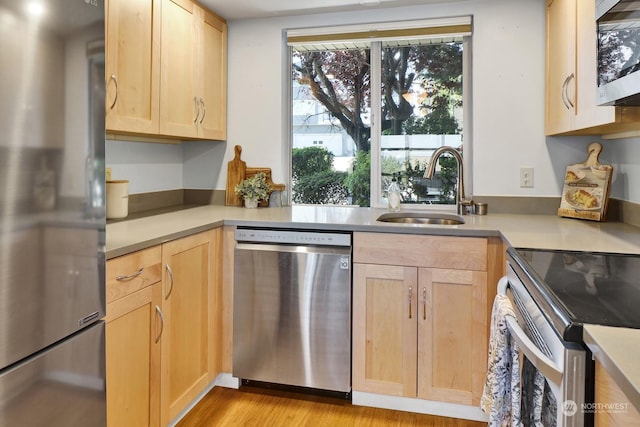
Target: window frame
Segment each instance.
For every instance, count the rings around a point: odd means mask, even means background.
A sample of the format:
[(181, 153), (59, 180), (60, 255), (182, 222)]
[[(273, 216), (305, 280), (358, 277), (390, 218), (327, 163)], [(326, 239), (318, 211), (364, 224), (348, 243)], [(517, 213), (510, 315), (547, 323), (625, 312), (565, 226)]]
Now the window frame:
[[(390, 38), (405, 40), (412, 38), (411, 33), (419, 24), (429, 28), (442, 28), (437, 26), (458, 19), (468, 19), (470, 31), (462, 34), (463, 51), (462, 92), (463, 105), (462, 109), (464, 132), (462, 141), (463, 153), (463, 168), (465, 187), (465, 193), (469, 198), (473, 194), (472, 169), (473, 148), (472, 97), (472, 38), (473, 16), (438, 18), (416, 21), (406, 21), (352, 25), (348, 26), (283, 30), (283, 41), (285, 68), (286, 72), (284, 76), (287, 114), (284, 125), (287, 129), (286, 160), (284, 164), (288, 165), (287, 177), (289, 191), (287, 195), (289, 203), (293, 205), (291, 190), (292, 186), (293, 111), (291, 75), (293, 71), (291, 60), (294, 46), (291, 42), (291, 33), (302, 39), (337, 40), (344, 36), (349, 41), (365, 41), (371, 52), (371, 70), (381, 70), (382, 39), (379, 35), (386, 32)], [(371, 90), (371, 147), (370, 198), (369, 202), (371, 208), (387, 208), (386, 203), (383, 198), (384, 189), (381, 188), (381, 127), (382, 95), (380, 90)], [(456, 205), (436, 204), (402, 204), (403, 209), (422, 210), (456, 210)], [(371, 88), (381, 87), (381, 72), (371, 72)], [(431, 30), (417, 29), (421, 33)], [(368, 36), (359, 38), (359, 34)], [(399, 36), (391, 37), (392, 33)], [(455, 26), (449, 25), (452, 30)]]

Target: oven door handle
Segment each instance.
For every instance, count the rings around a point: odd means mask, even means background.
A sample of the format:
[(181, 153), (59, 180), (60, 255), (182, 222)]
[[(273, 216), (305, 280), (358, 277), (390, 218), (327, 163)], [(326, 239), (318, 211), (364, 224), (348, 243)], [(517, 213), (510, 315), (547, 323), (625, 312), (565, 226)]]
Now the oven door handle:
[[(541, 351), (531, 340), (520, 326), (515, 318), (511, 316), (506, 316), (505, 319), (507, 327), (513, 338), (517, 343), (521, 351), (538, 370), (547, 378), (557, 384), (560, 384), (563, 376), (563, 371), (558, 365)], [(497, 289), (498, 293), (506, 295), (507, 288), (509, 285), (508, 279), (504, 277), (499, 281)]]
[(507, 327), (510, 331), (511, 335), (518, 344), (520, 350), (539, 371), (547, 378), (555, 384), (560, 384), (562, 380), (563, 374), (562, 370), (558, 366), (558, 365), (541, 352), (529, 338), (518, 324), (516, 319), (508, 315), (505, 319)]

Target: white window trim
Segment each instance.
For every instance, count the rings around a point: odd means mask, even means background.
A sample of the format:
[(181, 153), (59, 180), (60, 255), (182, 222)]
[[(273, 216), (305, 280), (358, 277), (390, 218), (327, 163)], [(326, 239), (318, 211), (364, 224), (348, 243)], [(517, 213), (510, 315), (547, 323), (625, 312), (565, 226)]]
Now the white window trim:
[[(287, 179), (289, 189), (287, 196), (289, 204), (293, 203), (291, 199), (291, 181), (292, 159), (291, 154), (293, 145), (292, 124), (291, 85), (290, 78), (292, 70), (290, 58), (293, 50), (296, 46), (313, 43), (313, 36), (327, 36), (349, 33), (402, 30), (410, 28), (455, 26), (456, 25), (472, 25), (472, 16), (464, 16), (421, 20), (362, 24), (341, 26), (288, 29), (283, 30), (283, 47), (286, 53), (283, 57), (285, 62), (284, 87), (287, 111), (285, 124), (287, 131), (286, 164), (288, 168)], [(466, 197), (471, 198), (473, 193), (472, 170), (473, 147), (472, 100), (472, 33), (463, 33), (463, 101), (464, 145), (463, 166)], [(379, 118), (382, 108), (382, 97), (380, 91), (372, 91), (371, 120), (371, 149), (370, 204), (371, 208), (387, 208), (382, 199), (380, 154), (381, 140), (381, 122)], [(424, 204), (402, 204), (403, 209), (422, 210), (456, 211), (456, 205)], [(362, 40), (356, 37), (343, 40), (344, 44), (365, 41), (373, 47), (382, 43), (385, 38), (377, 38), (370, 35)], [(371, 69), (381, 69), (381, 49), (371, 49)], [(372, 73), (371, 87), (381, 87), (381, 73)], [(307, 37), (306, 41), (297, 43), (289, 40), (295, 37)], [(333, 41), (341, 42), (337, 36)]]

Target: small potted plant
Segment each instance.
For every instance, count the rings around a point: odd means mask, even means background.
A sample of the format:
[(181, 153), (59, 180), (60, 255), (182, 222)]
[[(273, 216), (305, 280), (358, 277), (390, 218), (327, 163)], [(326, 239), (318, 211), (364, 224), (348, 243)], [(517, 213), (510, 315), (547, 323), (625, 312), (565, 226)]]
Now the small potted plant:
[(250, 208), (256, 208), (260, 200), (266, 200), (268, 197), (270, 188), (266, 181), (266, 175), (264, 172), (260, 172), (240, 182), (235, 188), (235, 193), (244, 198), (245, 207)]

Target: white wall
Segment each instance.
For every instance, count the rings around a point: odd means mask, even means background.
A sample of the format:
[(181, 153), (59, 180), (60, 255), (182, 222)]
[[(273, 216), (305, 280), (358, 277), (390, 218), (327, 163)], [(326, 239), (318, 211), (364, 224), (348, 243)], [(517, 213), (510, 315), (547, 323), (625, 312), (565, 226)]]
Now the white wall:
[[(187, 188), (225, 188), (227, 162), (233, 158), (233, 148), (237, 143), (243, 146), (242, 157), (249, 166), (272, 167), (274, 182), (286, 182), (289, 174), (287, 136), (283, 118), (286, 112), (285, 83), (284, 77), (286, 59), (283, 44), (283, 29), (292, 28), (415, 19), (472, 14), (474, 18), (473, 51), (473, 195), (559, 196), (566, 166), (586, 160), (586, 146), (592, 141), (600, 141), (600, 137), (544, 137), (545, 2), (538, 0), (473, 0), (452, 3), (376, 10), (253, 20), (230, 21), (228, 40), (228, 139), (226, 145), (210, 142), (208, 148), (191, 142), (182, 146), (183, 166), (182, 184)], [(616, 169), (611, 196), (640, 203), (640, 187), (631, 184), (640, 181), (640, 138), (605, 142), (601, 162), (613, 164)], [(519, 188), (519, 170), (521, 166), (534, 167), (534, 188)], [(174, 188), (175, 182), (169, 183), (170, 187), (158, 188), (169, 178), (161, 175), (152, 180), (156, 190)], [(127, 172), (138, 173), (136, 167)], [(156, 156), (148, 152), (147, 158)]]

